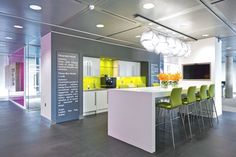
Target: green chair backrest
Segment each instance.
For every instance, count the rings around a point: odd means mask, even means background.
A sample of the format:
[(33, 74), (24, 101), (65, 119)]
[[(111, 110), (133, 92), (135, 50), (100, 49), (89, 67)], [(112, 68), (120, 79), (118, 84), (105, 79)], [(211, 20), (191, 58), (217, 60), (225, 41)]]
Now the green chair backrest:
[(201, 100), (207, 99), (208, 98), (207, 93), (207, 85), (203, 85), (200, 87), (200, 91), (199, 95)]
[(188, 103), (191, 103), (196, 102), (196, 86), (192, 86), (188, 88), (187, 95), (187, 99)]
[(182, 96), (181, 98), (182, 92), (182, 88), (173, 88), (171, 92), (170, 99), (171, 106), (174, 107), (182, 105)]
[(210, 98), (213, 98), (215, 95), (215, 85), (213, 84), (212, 83), (209, 87), (208, 93)]

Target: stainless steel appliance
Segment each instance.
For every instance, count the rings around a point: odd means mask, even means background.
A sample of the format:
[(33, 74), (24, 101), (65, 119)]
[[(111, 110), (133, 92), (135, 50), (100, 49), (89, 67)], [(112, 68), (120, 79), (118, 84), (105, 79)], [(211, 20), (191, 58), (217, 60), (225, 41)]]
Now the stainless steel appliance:
[(116, 88), (116, 78), (114, 77), (108, 77), (104, 76), (106, 77), (101, 77), (101, 87), (104, 88)]

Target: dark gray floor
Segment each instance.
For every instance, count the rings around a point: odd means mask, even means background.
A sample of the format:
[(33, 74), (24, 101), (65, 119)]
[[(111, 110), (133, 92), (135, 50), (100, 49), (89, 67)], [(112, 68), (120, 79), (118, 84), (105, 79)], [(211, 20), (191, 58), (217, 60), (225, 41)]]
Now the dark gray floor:
[(175, 152), (170, 145), (166, 145), (164, 149), (159, 149), (157, 153), (151, 154), (107, 136), (107, 114), (102, 114), (86, 118), (84, 120), (71, 122), (52, 126), (51, 127), (46, 123), (41, 120), (38, 112), (27, 112), (22, 110), (8, 102), (0, 102), (0, 157), (150, 157), (154, 156), (165, 157), (235, 157), (236, 151), (236, 113), (224, 112), (222, 117), (220, 119), (220, 124), (212, 128), (206, 129), (203, 133), (196, 135), (192, 141), (183, 141), (178, 144)]

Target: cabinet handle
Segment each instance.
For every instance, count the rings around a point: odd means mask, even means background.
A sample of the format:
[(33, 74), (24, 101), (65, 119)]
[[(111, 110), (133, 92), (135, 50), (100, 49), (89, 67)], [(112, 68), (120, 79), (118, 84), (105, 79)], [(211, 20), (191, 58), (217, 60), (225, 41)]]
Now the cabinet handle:
[(95, 107), (97, 104), (97, 92), (95, 92)]

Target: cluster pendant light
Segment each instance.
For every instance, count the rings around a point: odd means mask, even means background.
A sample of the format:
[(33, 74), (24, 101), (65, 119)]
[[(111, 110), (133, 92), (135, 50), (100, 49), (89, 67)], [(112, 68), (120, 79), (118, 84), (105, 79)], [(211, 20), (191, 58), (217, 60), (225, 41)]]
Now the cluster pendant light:
[(160, 54), (160, 53), (167, 56), (176, 56), (180, 57), (185, 56), (189, 56), (191, 52), (190, 45), (176, 38), (164, 36), (164, 35), (154, 33), (152, 30), (151, 30), (144, 32), (141, 36), (140, 41), (143, 46), (147, 51), (152, 52), (156, 52), (154, 53)]

